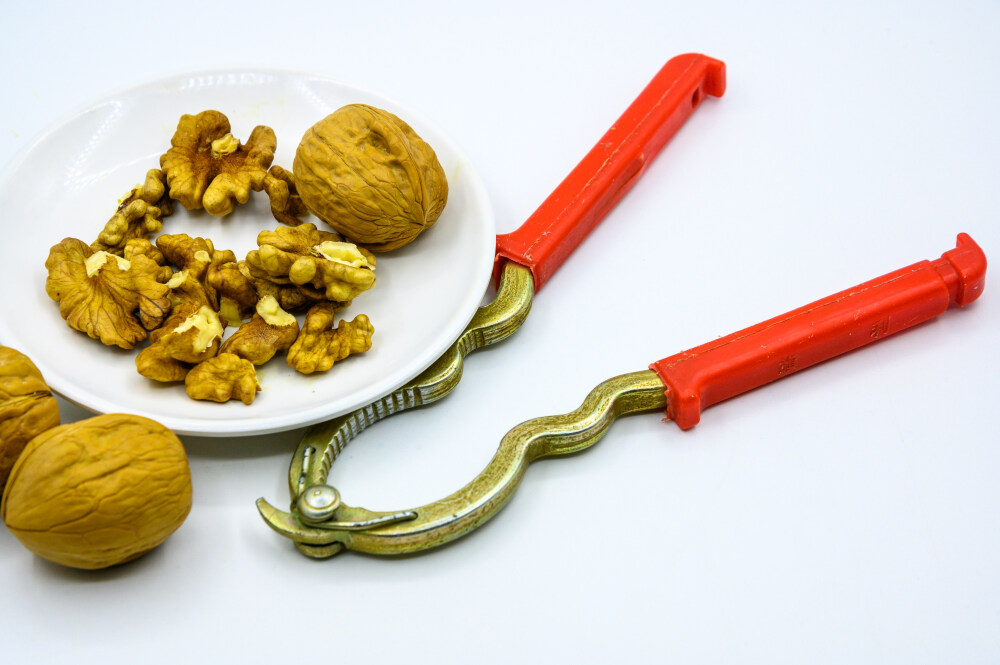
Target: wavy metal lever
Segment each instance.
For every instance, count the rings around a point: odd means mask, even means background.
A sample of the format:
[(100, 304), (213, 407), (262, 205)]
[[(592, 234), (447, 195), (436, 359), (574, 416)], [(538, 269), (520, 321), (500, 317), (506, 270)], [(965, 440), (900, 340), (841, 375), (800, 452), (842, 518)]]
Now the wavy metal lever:
[[(314, 485), (306, 488), (290, 514), (275, 509), (262, 498), (257, 504), (262, 516), (275, 531), (293, 540), (300, 551), (314, 558), (325, 558), (345, 548), (382, 555), (398, 555), (432, 548), (464, 535), (492, 517), (507, 503), (520, 483), (529, 464), (536, 459), (578, 452), (596, 443), (619, 416), (637, 412), (663, 409), (666, 404), (663, 384), (653, 371), (646, 370), (609, 379), (595, 388), (578, 409), (566, 415), (542, 417), (520, 424), (504, 436), (494, 457), (474, 480), (458, 491), (438, 501), (410, 510), (391, 513), (379, 513), (337, 504), (325, 520), (309, 521), (328, 515), (320, 511), (312, 512), (307, 504), (313, 492), (318, 497), (336, 495), (336, 490), (328, 485)], [(359, 529), (360, 520), (367, 520), (367, 524)]]

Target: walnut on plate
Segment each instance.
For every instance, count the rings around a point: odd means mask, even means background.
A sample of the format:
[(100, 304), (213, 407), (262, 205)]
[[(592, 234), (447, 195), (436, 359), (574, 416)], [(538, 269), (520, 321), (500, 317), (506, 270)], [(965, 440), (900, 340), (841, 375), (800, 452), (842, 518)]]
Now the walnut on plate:
[(198, 237), (192, 237), (186, 234), (163, 234), (156, 239), (156, 247), (161, 252), (168, 262), (182, 270), (186, 271), (199, 281), (203, 280), (210, 264), (212, 263), (212, 256), (215, 251), (215, 247), (210, 239)]
[(288, 349), (298, 337), (299, 327), (296, 318), (281, 308), (274, 296), (267, 296), (257, 303), (256, 312), (251, 320), (243, 325), (228, 339), (220, 346), (219, 353), (231, 353), (248, 360), (255, 365), (262, 365), (271, 359), (278, 351)]
[(192, 303), (183, 306), (165, 322), (164, 326), (150, 334), (151, 345), (158, 345), (164, 348), (171, 357), (184, 362), (195, 364), (215, 355), (219, 347), (224, 331), (217, 313), (207, 306), (195, 307)]
[(310, 286), (322, 292), (329, 301), (349, 301), (375, 284), (374, 271), (376, 260), (373, 254), (348, 242), (336, 233), (320, 231), (310, 222), (293, 227), (280, 227), (273, 231), (262, 231), (257, 238), (258, 249), (248, 253), (246, 263), (250, 272), (254, 277), (266, 279), (280, 285)]
[(305, 323), (298, 337), (289, 349), (286, 360), (289, 365), (301, 373), (308, 374), (318, 371), (327, 371), (336, 363), (354, 354), (365, 352), (371, 348), (371, 340), (374, 329), (366, 315), (360, 313), (351, 321), (341, 320), (335, 330), (333, 326), (335, 307), (332, 303), (323, 302), (313, 306), (306, 315)]
[(154, 168), (147, 172), (144, 183), (137, 185), (120, 200), (117, 210), (105, 225), (98, 237), (90, 246), (94, 251), (106, 251), (122, 257), (127, 243), (133, 239), (143, 239), (162, 230), (162, 219), (172, 213), (172, 206), (166, 194), (165, 178), (162, 171)]
[[(301, 286), (290, 284), (278, 284), (267, 278), (255, 277), (251, 271), (246, 261), (239, 261), (236, 266), (252, 285), (259, 299), (269, 296), (274, 297), (283, 309), (290, 312), (304, 310), (319, 302), (326, 301), (325, 294), (307, 285)], [(348, 306), (350, 301), (336, 303), (342, 308)]]
[(350, 239), (376, 252), (390, 251), (411, 242), (422, 232), (434, 224), (444, 209), (448, 195), (447, 178), (434, 150), (401, 118), (383, 109), (361, 104), (348, 104), (320, 120), (306, 131), (297, 148), (293, 163), (293, 171), (298, 193), (310, 212)]
[(160, 159), (160, 164), (168, 182), (170, 198), (178, 201), (189, 210), (204, 208), (212, 216), (224, 216), (233, 212), (237, 203), (248, 202), (251, 191), (261, 191), (276, 148), (276, 136), (271, 128), (261, 125), (253, 129), (247, 143), (243, 144), (230, 133), (231, 127), (227, 117), (217, 110), (207, 110), (195, 115), (183, 114), (171, 141), (172, 146)]
[(192, 399), (222, 402), (237, 399), (248, 405), (252, 403), (256, 395), (261, 389), (256, 377), (254, 366), (250, 361), (231, 353), (224, 353), (209, 359), (195, 366), (187, 375), (185, 382), (185, 390)]
[(147, 239), (143, 238), (135, 238), (127, 241), (124, 246), (123, 257), (126, 261), (132, 261), (136, 256), (141, 255), (146, 256), (157, 264), (160, 268), (156, 275), (157, 281), (164, 283), (168, 282), (174, 273), (173, 269), (169, 266), (165, 257), (159, 249), (151, 242)]
[(176, 305), (182, 302), (191, 302), (203, 304), (217, 311), (221, 309), (220, 294), (214, 284), (228, 283), (226, 279), (218, 277), (217, 273), (229, 265), (236, 266), (236, 256), (231, 250), (217, 250), (210, 239), (190, 236), (186, 234), (166, 234), (158, 237), (156, 241), (157, 247), (169, 262), (180, 269), (173, 274), (168, 284), (173, 290), (172, 297)]
[(69, 326), (107, 345), (130, 349), (147, 337), (147, 331), (157, 328), (170, 311), (169, 287), (156, 280), (161, 267), (145, 255), (137, 255), (130, 261), (104, 251), (95, 251), (78, 239), (67, 238), (51, 248), (45, 265), (48, 270), (46, 291), (50, 298), (59, 302), (60, 312)]
[(182, 305), (189, 304), (197, 306), (204, 306), (214, 309), (216, 305), (203, 284), (185, 269), (173, 272), (166, 284), (171, 290), (170, 298), (174, 308), (178, 308)]
[(140, 352), (135, 358), (135, 362), (138, 373), (145, 377), (159, 382), (168, 383), (183, 381), (193, 365), (172, 358), (162, 346), (153, 344)]
[(250, 277), (242, 272), (237, 262), (234, 260), (211, 264), (206, 274), (206, 281), (209, 287), (217, 293), (220, 315), (227, 325), (234, 325), (246, 320), (252, 316), (259, 299), (257, 291)]
[(210, 307), (193, 302), (186, 302), (176, 308), (162, 326), (150, 335), (151, 344), (137, 355), (135, 362), (138, 373), (147, 378), (161, 382), (183, 381), (192, 366), (216, 355), (218, 351), (224, 330), (217, 313)]
[(263, 188), (269, 198), (272, 214), (276, 220), (283, 224), (294, 226), (302, 223), (301, 217), (306, 216), (309, 212), (299, 196), (292, 173), (275, 164), (270, 169), (263, 182)]

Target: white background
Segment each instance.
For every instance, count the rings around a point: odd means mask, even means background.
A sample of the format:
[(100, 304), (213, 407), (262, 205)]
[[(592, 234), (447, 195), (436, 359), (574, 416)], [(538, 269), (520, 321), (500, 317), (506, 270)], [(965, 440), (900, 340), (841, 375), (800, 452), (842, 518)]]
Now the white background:
[[(441, 498), (466, 482), (488, 461), (504, 431), (527, 418), (571, 411), (598, 382), (950, 248), (958, 231), (968, 231), (995, 262), (1000, 256), (1000, 131), (1000, 6), (994, 2), (678, 3), (505, 2), (493, 9), (473, 3), (104, 3), (16, 3), (4, 0), (0, 6), (0, 161), (5, 166), (33, 137), (95, 99), (150, 79), (206, 68), (281, 68), (312, 72), (378, 91), (422, 112), (461, 146), (485, 180), (501, 233), (515, 229), (598, 139), (664, 62), (675, 54), (697, 50), (727, 62), (729, 87), (724, 99), (705, 101), (627, 197), (540, 292), (524, 328), (508, 342), (470, 357), (459, 390), (439, 405), (381, 423), (349, 446), (330, 478), (350, 504), (397, 510)], [(914, 330), (706, 411), (699, 427), (685, 433), (651, 413), (620, 420), (601, 443), (583, 455), (535, 463), (511, 504), (482, 529), (439, 551), (401, 560), (347, 553), (325, 562), (306, 559), (264, 525), (253, 506), (259, 495), (284, 505), (286, 467), (300, 432), (245, 439), (185, 438), (195, 486), (192, 515), (167, 544), (135, 563), (97, 573), (63, 569), (35, 558), (0, 529), (0, 642), (3, 662), (247, 662), (541, 662), (994, 663), (1000, 661), (1000, 441), (997, 435), (999, 286), (994, 268), (981, 301)], [(27, 221), (0, 213), (7, 243)], [(63, 403), (66, 421), (86, 415)]]

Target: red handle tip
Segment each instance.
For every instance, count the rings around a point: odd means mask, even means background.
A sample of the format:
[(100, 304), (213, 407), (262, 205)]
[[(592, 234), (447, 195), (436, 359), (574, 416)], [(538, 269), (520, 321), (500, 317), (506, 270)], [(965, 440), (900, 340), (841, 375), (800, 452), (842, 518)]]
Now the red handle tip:
[(947, 285), (952, 302), (964, 307), (978, 298), (984, 289), (987, 261), (984, 253), (975, 241), (966, 233), (961, 233), (957, 236), (956, 248), (943, 253), (941, 259), (934, 262), (934, 267)]
[(726, 67), (723, 61), (697, 53), (689, 53), (671, 59), (668, 64), (680, 67), (682, 66), (689, 67), (700, 65), (704, 66), (704, 74), (702, 90), (705, 94), (721, 98), (725, 92), (727, 83), (726, 72)]

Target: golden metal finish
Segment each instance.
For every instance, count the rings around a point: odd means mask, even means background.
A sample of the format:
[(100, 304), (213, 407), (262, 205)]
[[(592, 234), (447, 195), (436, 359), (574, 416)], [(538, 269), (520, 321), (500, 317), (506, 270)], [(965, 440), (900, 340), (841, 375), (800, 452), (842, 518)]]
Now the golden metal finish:
[[(303, 553), (318, 558), (330, 556), (344, 548), (384, 555), (397, 555), (433, 548), (466, 534), (496, 514), (510, 499), (531, 462), (542, 457), (568, 454), (585, 449), (598, 441), (617, 417), (631, 413), (663, 409), (666, 403), (664, 386), (654, 372), (646, 370), (609, 379), (593, 389), (578, 409), (566, 415), (537, 418), (518, 425), (504, 436), (494, 457), (482, 472), (466, 486), (446, 498), (415, 509), (391, 513), (377, 513), (340, 504), (325, 522), (306, 524), (296, 516), (278, 511), (261, 498), (258, 507), (263, 517), (274, 530), (292, 539)], [(307, 489), (330, 493), (320, 487), (329, 469), (328, 464), (320, 482)]]
[[(437, 401), (451, 392), (461, 379), (464, 357), (478, 349), (506, 339), (518, 329), (529, 313), (534, 291), (531, 270), (509, 261), (504, 267), (500, 284), (494, 300), (479, 309), (458, 340), (433, 364), (415, 379), (391, 394), (353, 412), (310, 428), (306, 431), (293, 458), (289, 471), (289, 489), (292, 501), (291, 514), (279, 511), (260, 498), (257, 503), (263, 517), (274, 529), (296, 541), (296, 546), (307, 555), (319, 558), (330, 556), (341, 549), (340, 543), (326, 536), (321, 547), (293, 535), (296, 525), (324, 523), (336, 512), (339, 520), (337, 529), (352, 530), (385, 524), (385, 520), (412, 519), (409, 512), (384, 514), (341, 505), (338, 497), (327, 505), (312, 505), (306, 494), (307, 489), (325, 487), (331, 465), (349, 441), (376, 422), (400, 412)], [(323, 489), (319, 496), (321, 504), (330, 493)]]

